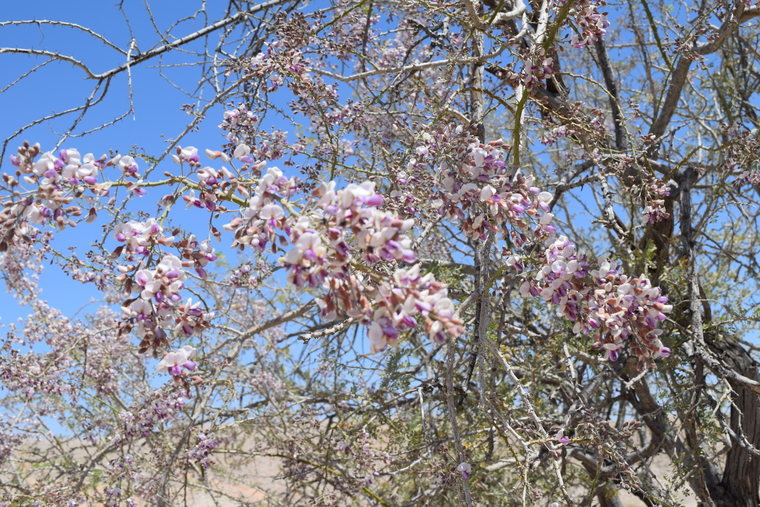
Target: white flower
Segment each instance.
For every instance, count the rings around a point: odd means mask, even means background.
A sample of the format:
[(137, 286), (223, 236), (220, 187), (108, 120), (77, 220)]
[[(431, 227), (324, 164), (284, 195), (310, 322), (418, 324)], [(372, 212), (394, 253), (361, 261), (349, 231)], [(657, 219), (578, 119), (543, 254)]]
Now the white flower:
[(263, 206), (259, 214), (261, 218), (266, 220), (271, 219), (276, 220), (283, 217), (284, 213), (281, 207), (275, 204), (268, 204)]
[(189, 162), (193, 162), (197, 163), (199, 161), (198, 150), (196, 147), (188, 146), (189, 147), (179, 148), (178, 154), (173, 154), (172, 158), (175, 163), (181, 163), (185, 161)]
[(490, 185), (486, 185), (481, 189), (480, 196), (480, 200), (483, 201), (488, 201), (496, 192), (495, 188), (494, 187)]
[(239, 159), (247, 155), (251, 152), (251, 150), (249, 146), (243, 143), (244, 144), (239, 144), (235, 149), (233, 155), (234, 158)]
[(182, 263), (180, 259), (172, 254), (168, 254), (163, 257), (157, 267), (157, 271), (163, 274), (170, 279), (184, 279), (184, 273), (182, 270)]
[(182, 374), (182, 368), (192, 371), (196, 369), (196, 363), (190, 359), (196, 350), (190, 346), (184, 346), (176, 351), (168, 352), (160, 362), (157, 367), (157, 371), (161, 371), (165, 370), (171, 375), (176, 377)]
[(370, 341), (371, 351), (374, 354), (382, 351), (386, 348), (387, 344), (387, 340), (382, 330), (381, 326), (377, 323), (373, 322), (370, 326), (368, 334), (368, 337)]
[(220, 158), (225, 162), (229, 162), (229, 158), (224, 152), (215, 150), (206, 149), (205, 152), (206, 156), (211, 159), (216, 160), (214, 159)]

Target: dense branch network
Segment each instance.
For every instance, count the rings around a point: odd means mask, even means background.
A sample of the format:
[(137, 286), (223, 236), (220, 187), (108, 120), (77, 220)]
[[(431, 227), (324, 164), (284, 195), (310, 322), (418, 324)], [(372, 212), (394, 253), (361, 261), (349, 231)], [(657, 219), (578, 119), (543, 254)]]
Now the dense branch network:
[[(120, 47), (116, 35), (71, 21), (35, 20), (0, 22), (0, 29), (72, 30), (116, 53), (120, 62), (101, 72), (91, 60), (46, 48), (0, 48), (0, 58), (29, 56), (40, 59), (3, 89), (16, 89), (57, 64), (71, 65), (94, 84), (82, 103), (27, 122), (4, 140), (0, 201), (0, 263), (8, 291), (30, 313), (20, 324), (9, 324), (0, 346), (0, 491), (15, 504), (195, 504), (208, 500), (380, 504), (619, 505), (626, 494), (649, 504), (757, 505), (760, 470), (760, 377), (757, 354), (758, 221), (757, 4), (743, 0), (696, 4), (587, 0), (407, 2), (270, 2), (234, 2), (213, 22), (206, 6), (164, 31), (147, 2), (145, 9), (159, 41), (143, 53), (136, 38)], [(155, 155), (118, 149), (100, 157), (69, 148), (72, 137), (111, 128), (135, 110), (137, 65), (154, 64), (162, 75), (173, 67), (162, 59), (179, 56), (202, 71), (194, 89), (193, 119)], [(69, 317), (42, 299), (56, 270), (99, 297), (100, 310)], [(26, 141), (8, 158), (4, 152), (20, 135), (65, 116), (73, 119), (50, 151)], [(84, 127), (95, 107), (108, 100), (118, 79), (127, 80), (128, 112), (94, 127)], [(222, 145), (197, 148), (183, 139), (208, 116), (221, 125)], [(269, 480), (252, 485), (248, 467), (271, 466)], [(66, 235), (91, 238), (66, 248)]]

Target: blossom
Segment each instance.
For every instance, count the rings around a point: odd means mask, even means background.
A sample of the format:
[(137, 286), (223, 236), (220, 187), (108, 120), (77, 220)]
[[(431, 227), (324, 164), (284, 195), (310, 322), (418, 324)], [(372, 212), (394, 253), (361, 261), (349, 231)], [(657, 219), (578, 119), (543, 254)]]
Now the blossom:
[(237, 145), (234, 151), (233, 156), (233, 157), (237, 159), (241, 159), (249, 154), (251, 151), (250, 147), (246, 144), (242, 143), (238, 145)]
[(189, 146), (184, 148), (178, 147), (176, 151), (176, 154), (172, 154), (172, 158), (174, 162), (179, 164), (186, 161), (190, 163), (191, 165), (198, 164), (200, 159), (198, 153), (198, 149), (195, 147)]
[(213, 313), (205, 312), (201, 306), (200, 302), (194, 302), (189, 297), (185, 303), (178, 306), (174, 315), (174, 319), (176, 323), (173, 332), (178, 336), (190, 336), (195, 333), (197, 329), (202, 329), (208, 326), (208, 320), (214, 317)]
[(564, 435), (564, 430), (560, 428), (557, 432), (554, 437), (555, 438), (557, 442), (561, 443), (563, 445), (567, 445), (571, 443), (571, 441), (568, 437)]
[[(421, 157), (440, 158), (445, 153), (451, 155), (451, 145), (456, 147), (459, 164), (441, 167), (438, 192), (435, 206), (447, 218), (460, 224), (464, 233), (472, 239), (483, 239), (490, 233), (500, 234), (512, 246), (505, 252), (506, 263), (524, 278), (519, 290), (524, 297), (539, 297), (554, 307), (557, 314), (569, 320), (575, 333), (592, 335), (595, 339), (595, 345), (609, 361), (617, 361), (625, 348), (645, 363), (670, 354), (659, 338), (663, 331), (658, 327), (672, 308), (665, 296), (643, 275), (635, 278), (625, 275), (614, 262), (602, 258), (594, 264), (578, 252), (574, 243), (563, 236), (557, 237), (554, 216), (550, 211), (553, 195), (534, 186), (535, 177), (519, 173), (514, 176), (508, 173), (504, 162), (507, 152), (501, 139), (484, 145), (455, 129), (435, 137), (423, 137), (427, 149), (415, 151)], [(445, 325), (447, 316), (453, 313), (449, 301), (433, 306), (420, 291), (415, 297), (415, 304), (423, 317), (435, 306), (436, 319), (425, 323), (427, 331), (434, 339), (441, 340), (445, 335), (438, 334)], [(660, 198), (667, 195), (669, 183), (655, 182), (650, 185), (652, 194)], [(532, 248), (539, 245), (544, 256), (532, 270), (525, 264), (532, 261)], [(376, 328), (372, 334), (374, 348), (383, 347), (385, 341), (393, 343), (385, 334), (381, 335)], [(410, 172), (417, 168), (416, 162), (409, 167)]]
[(670, 355), (670, 350), (663, 345), (659, 337), (663, 332), (658, 327), (672, 309), (667, 298), (643, 275), (633, 278), (622, 273), (619, 267), (609, 260), (602, 258), (594, 265), (584, 256), (578, 254), (575, 244), (562, 235), (545, 249), (542, 265), (532, 278), (525, 281), (520, 288), (521, 295), (538, 297), (555, 306), (557, 315), (564, 317), (573, 323), (573, 331), (577, 334), (592, 334), (596, 339), (596, 347), (602, 351), (605, 358), (613, 362), (618, 360), (621, 352), (627, 345), (636, 356), (645, 361)]
[(219, 182), (220, 176), (219, 171), (211, 167), (205, 167), (197, 172), (200, 181), (204, 184), (210, 186), (216, 186)]
[(182, 248), (182, 258), (192, 261), (195, 268), (196, 272), (202, 279), (208, 275), (204, 267), (211, 262), (215, 261), (217, 258), (215, 251), (209, 240), (198, 241), (193, 234), (187, 238), (182, 240), (177, 245)]
[[(294, 179), (285, 177), (280, 169), (272, 167), (260, 178), (253, 195), (248, 202), (248, 206), (242, 209), (239, 216), (223, 226), (223, 229), (235, 232), (235, 240), (232, 246), (250, 246), (263, 252), (274, 237), (277, 228), (287, 229), (287, 224), (283, 210), (280, 206), (279, 201), (283, 200), (295, 192), (296, 184)], [(272, 247), (275, 252), (279, 249), (275, 242)]]
[(124, 155), (118, 155), (111, 159), (108, 165), (117, 165), (121, 169), (125, 176), (129, 177), (140, 178), (140, 176), (138, 172), (139, 168), (135, 160), (132, 156)]
[(470, 464), (466, 462), (462, 462), (456, 467), (456, 471), (460, 473), (462, 477), (462, 478), (466, 480), (470, 478), (472, 470), (472, 469)]
[(215, 150), (205, 149), (205, 153), (207, 157), (213, 160), (220, 158), (225, 162), (229, 162), (229, 156), (225, 153), (221, 151)]
[(204, 433), (200, 433), (198, 436), (198, 441), (195, 446), (187, 451), (187, 458), (197, 463), (203, 468), (207, 468), (213, 464), (212, 457), (212, 453), (217, 447), (223, 443), (222, 439), (215, 436)]
[[(159, 348), (168, 343), (167, 330), (171, 330), (177, 337), (187, 337), (208, 326), (210, 321), (214, 316), (213, 312), (204, 311), (199, 302), (193, 302), (188, 298), (183, 305), (180, 293), (186, 274), (183, 269), (183, 262), (177, 257), (170, 254), (164, 256), (154, 269), (140, 269), (135, 273), (132, 290), (139, 293), (139, 297), (127, 301), (122, 307), (122, 311), (126, 316), (126, 329), (133, 331), (141, 339), (140, 346), (141, 351)], [(181, 241), (184, 247), (183, 256), (192, 259), (199, 274), (205, 276), (202, 266), (215, 257), (206, 242), (200, 244), (191, 237)]]
[(604, 35), (609, 24), (605, 13), (601, 13), (596, 9), (605, 3), (600, 0), (580, 0), (573, 8), (576, 26), (579, 28), (579, 34), (573, 34), (571, 38), (572, 45), (577, 48), (582, 48), (587, 46), (598, 40)]
[(179, 376), (183, 373), (183, 369), (190, 371), (194, 371), (197, 366), (195, 362), (191, 360), (196, 348), (187, 345), (175, 351), (168, 352), (157, 366), (157, 371), (161, 371), (165, 370), (171, 375), (175, 377)]
[[(530, 233), (540, 239), (546, 238), (556, 230), (551, 223), (553, 216), (548, 211), (552, 196), (549, 192), (542, 192), (533, 186), (534, 177), (521, 174), (512, 177), (504, 163), (507, 151), (501, 140), (483, 144), (468, 139), (458, 155), (462, 162), (454, 167), (441, 167), (438, 189), (438, 211), (461, 225), (464, 233), (472, 239), (483, 239), (490, 230), (504, 235), (518, 246), (526, 241), (525, 233)], [(443, 138), (429, 141), (443, 146), (450, 144), (463, 134), (456, 129)]]
[(134, 260), (134, 255), (146, 256), (150, 254), (152, 247), (156, 244), (168, 245), (172, 243), (174, 238), (162, 236), (163, 228), (153, 217), (144, 222), (132, 221), (121, 224), (117, 226), (114, 232), (115, 239), (120, 242), (124, 243), (123, 248), (118, 252), (125, 251), (128, 260)]

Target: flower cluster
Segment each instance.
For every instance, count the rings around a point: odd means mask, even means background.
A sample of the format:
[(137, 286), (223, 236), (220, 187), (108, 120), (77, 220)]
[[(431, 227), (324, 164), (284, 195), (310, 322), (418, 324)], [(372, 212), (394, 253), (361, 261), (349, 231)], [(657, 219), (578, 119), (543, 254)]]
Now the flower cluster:
[(45, 394), (52, 394), (59, 395), (71, 391), (61, 377), (70, 365), (66, 360), (55, 353), (49, 354), (40, 354), (32, 352), (24, 353), (14, 349), (7, 348), (3, 351), (3, 356), (0, 360), (0, 384), (4, 390), (19, 392), (24, 398), (31, 399), (36, 395)]
[(131, 221), (117, 226), (114, 232), (116, 240), (125, 244), (118, 247), (113, 254), (117, 256), (125, 252), (127, 260), (131, 262), (135, 261), (138, 255), (144, 257), (149, 255), (156, 244), (167, 245), (171, 245), (174, 238), (162, 236), (163, 229), (155, 219), (151, 218), (143, 222)]
[(512, 81), (516, 80), (527, 88), (542, 87), (545, 80), (551, 78), (555, 71), (553, 58), (547, 55), (545, 49), (540, 45), (532, 48), (521, 56), (524, 63), (523, 67), (519, 74), (510, 77)]
[(75, 326), (58, 311), (50, 307), (43, 301), (34, 301), (32, 305), (33, 312), (22, 330), (18, 331), (13, 326), (0, 343), (0, 388), (8, 392), (17, 392), (24, 399), (30, 400), (39, 395), (61, 395), (72, 392), (71, 386), (65, 376), (72, 364), (70, 336), (80, 336), (82, 329)]
[(207, 275), (205, 268), (209, 263), (216, 260), (215, 250), (209, 240), (199, 241), (192, 235), (176, 243), (181, 250), (182, 258), (190, 261), (194, 267), (196, 272), (201, 278), (205, 278)]
[[(197, 170), (198, 179), (201, 186), (199, 197), (196, 197), (195, 190), (191, 190), (182, 197), (188, 203), (187, 207), (193, 206), (201, 209), (205, 208), (212, 212), (219, 211), (225, 211), (226, 209), (221, 203), (225, 201), (229, 196), (231, 189), (241, 191), (237, 184), (237, 179), (231, 171), (223, 166), (218, 169), (207, 166)], [(209, 156), (209, 150), (206, 151), (210, 158), (218, 158), (223, 157), (228, 160), (227, 155), (221, 152), (212, 152)]]
[(151, 393), (150, 397), (135, 404), (131, 410), (126, 410), (118, 415), (122, 426), (121, 431), (122, 438), (145, 437), (150, 435), (159, 424), (173, 419), (183, 407), (187, 398), (185, 394), (172, 387)]
[(97, 181), (97, 173), (103, 165), (104, 159), (96, 160), (91, 153), (82, 157), (77, 149), (61, 149), (56, 157), (51, 151), (45, 153), (34, 163), (33, 172), (37, 177), (41, 187), (49, 185), (53, 186), (57, 183), (65, 182), (71, 185), (77, 185), (81, 183), (93, 186)]
[(462, 321), (455, 317), (453, 302), (448, 298), (446, 286), (434, 279), (431, 273), (420, 275), (420, 265), (416, 264), (408, 269), (397, 269), (393, 275), (393, 283), (384, 283), (380, 285), (374, 298), (377, 302), (369, 320), (369, 329), (368, 334), (373, 352), (382, 351), (388, 345), (394, 345), (401, 331), (415, 328), (420, 318), (423, 322), (424, 328), (430, 339), (438, 343), (445, 343), (449, 337), (455, 337), (463, 333)]
[[(454, 317), (452, 303), (443, 284), (434, 280), (432, 274), (420, 275), (418, 264), (408, 268), (398, 267), (397, 262), (411, 263), (417, 260), (408, 234), (414, 223), (413, 219), (402, 220), (392, 213), (377, 208), (383, 204), (383, 197), (375, 192), (374, 183), (351, 184), (336, 192), (334, 181), (323, 185), (314, 192), (319, 199), (317, 205), (323, 212), (324, 233), (308, 227), (310, 223), (301, 219), (300, 226), (293, 227), (294, 247), (280, 260), (289, 270), (288, 278), (295, 284), (316, 287), (324, 284), (330, 291), (319, 301), (324, 317), (331, 319), (342, 313), (358, 318), (369, 327), (368, 332), (372, 352), (382, 351), (387, 345), (395, 345), (401, 332), (415, 328), (420, 317), (430, 338), (442, 344), (449, 337), (456, 337), (463, 331), (460, 321)], [(383, 261), (390, 261), (396, 265), (391, 282), (386, 281), (375, 285), (352, 274), (350, 269), (354, 251), (358, 253), (363, 261), (371, 265)]]
[[(341, 22), (332, 24), (329, 28), (329, 36), (325, 37), (325, 50), (335, 55), (337, 59), (349, 62), (355, 53), (357, 47), (361, 47), (364, 40), (377, 40), (382, 39), (373, 29), (373, 25), (379, 22), (380, 18), (374, 11), (370, 13), (364, 13), (354, 9), (351, 0), (338, 0), (335, 4), (337, 8), (342, 9), (345, 15), (341, 18)], [(378, 62), (379, 67), (386, 67)], [(394, 62), (386, 66), (393, 65)]]
[(247, 139), (248, 133), (256, 129), (259, 119), (254, 113), (247, 109), (246, 105), (241, 105), (236, 108), (224, 112), (223, 121), (218, 127), (227, 132), (227, 140), (234, 145), (238, 145)]
[(108, 165), (117, 166), (121, 170), (125, 177), (132, 177), (140, 180), (139, 167), (133, 156), (123, 155), (117, 155), (108, 162)]
[[(99, 393), (111, 393), (118, 389), (120, 381), (118, 374), (123, 371), (114, 368), (114, 358), (128, 356), (131, 346), (127, 340), (115, 339), (111, 331), (118, 322), (113, 313), (103, 307), (85, 323), (70, 320), (43, 301), (35, 301), (31, 303), (33, 311), (21, 332), (12, 327), (0, 343), (0, 387), (9, 392), (17, 392), (23, 399), (32, 400), (41, 395), (71, 396), (71, 400), (78, 396), (76, 382), (72, 382), (72, 376), (78, 381), (86, 381)], [(87, 355), (86, 368), (77, 371), (76, 357), (81, 353)]]
[[(83, 156), (75, 149), (62, 149), (56, 154), (49, 152), (42, 153), (38, 144), (31, 146), (26, 142), (11, 158), (11, 163), (18, 168), (15, 176), (3, 173), (3, 180), (9, 188), (14, 189), (11, 200), (4, 202), (0, 217), (0, 250), (6, 250), (10, 245), (17, 246), (20, 238), (27, 238), (33, 236), (34, 225), (52, 224), (59, 228), (76, 225), (75, 219), (84, 215), (83, 210), (73, 203), (76, 197), (88, 202), (87, 206), (92, 205), (93, 197), (82, 197), (86, 190), (99, 197), (109, 195), (108, 183), (99, 183), (100, 173), (107, 167), (118, 166), (126, 177), (139, 178), (138, 167), (132, 156), (117, 156), (108, 161), (104, 155), (97, 159), (90, 153)], [(138, 181), (129, 183), (128, 188), (139, 196), (145, 192)], [(97, 210), (91, 207), (84, 217), (88, 223), (97, 219)], [(30, 185), (31, 189), (24, 189), (23, 185)]]
[(401, 220), (391, 213), (378, 209), (384, 202), (383, 197), (375, 192), (374, 183), (350, 184), (344, 189), (336, 190), (334, 182), (321, 184), (314, 194), (318, 199), (316, 206), (322, 212), (315, 217), (303, 216), (289, 229), (292, 247), (280, 261), (288, 270), (288, 280), (298, 286), (318, 287), (324, 284), (327, 278), (347, 279), (354, 253), (359, 253), (361, 258), (369, 264), (385, 261), (401, 260), (411, 263), (417, 258), (411, 248), (411, 240), (406, 234), (413, 225), (413, 220)]
[[(244, 105), (241, 105), (224, 113), (224, 121), (219, 127), (227, 132), (226, 137), (229, 142), (225, 147), (232, 154), (232, 158), (236, 159), (246, 164), (254, 164), (258, 161), (275, 160), (282, 158), (286, 153), (294, 154), (302, 151), (304, 144), (300, 141), (293, 142), (288, 139), (287, 132), (275, 129), (271, 130), (258, 129), (260, 118), (252, 112)], [(210, 152), (218, 155), (222, 157), (222, 152)], [(216, 159), (217, 155), (208, 155)]]
[[(287, 269), (287, 280), (298, 287), (325, 288), (328, 292), (318, 300), (325, 318), (334, 319), (341, 315), (346, 315), (368, 325), (372, 351), (380, 351), (388, 344), (395, 344), (400, 332), (416, 327), (419, 315), (429, 336), (439, 342), (462, 333), (461, 322), (453, 317), (453, 305), (446, 295), (446, 288), (431, 275), (419, 276), (419, 265), (407, 272), (396, 263), (413, 263), (416, 259), (409, 234), (414, 224), (414, 219), (401, 219), (392, 212), (380, 209), (385, 200), (375, 189), (374, 183), (369, 181), (337, 189), (335, 182), (323, 183), (313, 192), (313, 208), (296, 216), (284, 199), (294, 191), (295, 183), (283, 176), (277, 168), (271, 168), (260, 180), (246, 209), (223, 228), (235, 232), (234, 246), (248, 245), (263, 253), (269, 245), (274, 253), (285, 243), (291, 246), (280, 259), (280, 264)], [(371, 276), (357, 275), (354, 268), (358, 260), (370, 266), (386, 262), (395, 267), (396, 275), (391, 283), (374, 280)]]
[(99, 171), (105, 166), (105, 157), (97, 159), (91, 154), (82, 155), (75, 149), (61, 149), (57, 155), (50, 152), (43, 153), (38, 159), (40, 148), (38, 144), (31, 146), (26, 142), (11, 159), (11, 163), (18, 168), (17, 175), (21, 177), (24, 183), (34, 187), (31, 191), (23, 191), (20, 187), (22, 183), (12, 176), (4, 174), (3, 179), (8, 186), (17, 190), (14, 195), (23, 196), (16, 200), (4, 203), (5, 208), (0, 218), (0, 230), (6, 244), (16, 244), (16, 238), (24, 235), (28, 230), (26, 223), (38, 225), (52, 223), (61, 228), (76, 225), (71, 218), (82, 216), (82, 211), (78, 206), (70, 206), (74, 198), (73, 193), (80, 193), (87, 187), (99, 196), (106, 192), (97, 184)]
[(215, 463), (212, 460), (212, 454), (216, 448), (220, 446), (223, 442), (221, 438), (212, 434), (200, 433), (197, 438), (198, 439), (196, 445), (188, 450), (186, 456), (189, 461), (200, 464), (199, 465), (204, 469)]
[(272, 241), (272, 248), (276, 251), (278, 247), (273, 241), (276, 229), (285, 227), (284, 212), (279, 201), (288, 197), (294, 193), (296, 188), (295, 180), (284, 176), (281, 170), (272, 166), (260, 179), (250, 200), (247, 207), (241, 210), (241, 215), (222, 227), (226, 230), (234, 232), (235, 238), (232, 246), (249, 246), (263, 252)]
[(584, 255), (578, 255), (575, 245), (562, 235), (554, 241), (546, 250), (542, 265), (534, 277), (525, 279), (520, 289), (523, 296), (536, 296), (556, 306), (557, 314), (574, 323), (574, 333), (594, 334), (597, 347), (603, 350), (607, 359), (616, 361), (621, 350), (627, 347), (630, 352), (644, 362), (669, 355), (669, 349), (663, 345), (659, 338), (663, 331), (657, 328), (672, 308), (657, 287), (652, 287), (647, 277), (631, 278), (621, 273), (618, 267), (606, 260), (602, 260), (594, 270)]
[(568, 137), (573, 131), (572, 127), (563, 124), (552, 128), (545, 129), (544, 133), (541, 137), (540, 142), (546, 145), (551, 145), (557, 143), (560, 139)]
[(280, 20), (277, 29), (277, 37), (274, 41), (266, 43), (266, 50), (258, 54), (249, 61), (249, 70), (253, 75), (269, 77), (271, 91), (275, 90), (284, 83), (284, 77), (301, 75), (308, 72), (307, 63), (302, 54), (301, 48), (306, 45), (311, 37), (311, 30), (303, 15), (299, 13), (294, 13), (289, 16)]
[(176, 152), (172, 155), (172, 159), (175, 163), (180, 164), (186, 162), (192, 167), (196, 167), (200, 166), (200, 158), (198, 154), (198, 148), (191, 146), (186, 147), (177, 147)]
[(145, 300), (150, 300), (154, 298), (156, 302), (161, 303), (165, 301), (176, 303), (182, 299), (178, 292), (182, 288), (185, 275), (181, 260), (173, 255), (169, 254), (164, 256), (154, 270), (142, 269), (135, 274), (135, 280), (142, 289), (140, 293), (141, 298)]
[[(538, 297), (557, 306), (557, 313), (572, 322), (576, 333), (594, 334), (599, 348), (604, 349), (607, 359), (616, 360), (620, 350), (627, 346), (630, 352), (644, 362), (670, 354), (659, 338), (662, 332), (658, 327), (671, 307), (664, 296), (644, 277), (630, 279), (607, 261), (603, 261), (594, 269), (585, 257), (576, 253), (575, 245), (563, 237), (557, 238), (550, 207), (553, 195), (534, 186), (533, 176), (518, 174), (512, 178), (507, 175), (504, 161), (506, 154), (501, 140), (483, 145), (472, 138), (457, 136), (462, 130), (456, 129), (441, 136), (423, 136), (424, 144), (418, 148), (408, 168), (412, 173), (425, 158), (442, 159), (446, 153), (458, 161), (458, 165), (443, 165), (437, 202), (440, 206), (438, 211), (452, 221), (456, 221), (467, 235), (474, 239), (482, 239), (491, 231), (499, 234), (506, 239), (505, 262), (525, 278), (520, 291), (525, 296)], [(532, 252), (537, 245), (542, 247), (543, 255), (536, 265)], [(667, 192), (667, 185), (660, 184), (655, 188), (659, 193)], [(447, 149), (445, 139), (453, 140)], [(376, 330), (373, 336), (381, 341)]]
[(198, 178), (201, 184), (211, 187), (216, 187), (219, 183), (223, 176), (229, 179), (233, 178), (232, 173), (227, 168), (223, 167), (218, 170), (211, 167), (204, 167), (197, 171)]
[(121, 309), (127, 318), (123, 331), (133, 330), (141, 340), (140, 349), (142, 353), (150, 349), (157, 350), (168, 342), (165, 329), (171, 329), (177, 336), (189, 336), (208, 325), (208, 321), (214, 314), (203, 311), (198, 302), (194, 303), (189, 298), (183, 305), (180, 293), (186, 276), (182, 261), (176, 256), (169, 254), (164, 256), (154, 269), (139, 269), (134, 276), (134, 283), (127, 283), (139, 296), (124, 303)]
[[(320, 233), (313, 228), (310, 220), (303, 218), (290, 228), (293, 241), (293, 246), (279, 262), (288, 270), (287, 280), (298, 287), (320, 287), (331, 273), (333, 267), (328, 261), (328, 252), (326, 243)], [(347, 260), (350, 249), (347, 243), (343, 242), (331, 257), (335, 257), (339, 264), (345, 264)]]
[(670, 214), (666, 211), (664, 198), (670, 195), (670, 189), (672, 182), (663, 182), (653, 177), (652, 180), (646, 182), (644, 190), (648, 197), (644, 211), (648, 223), (652, 224), (669, 218)]
[(12, 204), (3, 208), (0, 212), (0, 252), (6, 252), (12, 247), (20, 248), (23, 245), (28, 242), (30, 238), (36, 236), (34, 229), (28, 225), (25, 219), (28, 210), (34, 204), (27, 199), (21, 203), (16, 204)]
[[(182, 164), (187, 163), (195, 171), (199, 185), (193, 185), (182, 197), (189, 207), (205, 208), (212, 212), (223, 212), (227, 209), (222, 203), (229, 201), (232, 194), (237, 193), (247, 198), (249, 194), (238, 178), (231, 170), (224, 166), (217, 168), (201, 165), (197, 147), (189, 146), (182, 148), (178, 148), (177, 153), (173, 155), (175, 162)], [(247, 155), (251, 150), (244, 144), (239, 144), (234, 152), (234, 157), (246, 163), (244, 169), (248, 169), (253, 159)], [(231, 158), (228, 154), (222, 151), (206, 149), (204, 154), (212, 160), (221, 159), (225, 162), (230, 162)], [(162, 200), (164, 204), (171, 204), (174, 200), (173, 196), (168, 195)], [(252, 169), (257, 170), (259, 166), (254, 164)], [(200, 191), (196, 196), (196, 189)]]
[(605, 5), (605, 0), (582, 0), (574, 5), (572, 9), (575, 24), (579, 33), (574, 33), (571, 39), (572, 45), (577, 48), (583, 48), (593, 43), (598, 40), (606, 33), (606, 28), (610, 26), (605, 13), (598, 12), (599, 7)]
[[(413, 225), (413, 220), (402, 220), (391, 213), (378, 209), (383, 203), (383, 197), (375, 192), (374, 183), (350, 184), (345, 189), (335, 190), (335, 182), (323, 183), (314, 193), (319, 199), (316, 206), (323, 212), (319, 221), (303, 217), (289, 230), (293, 246), (280, 261), (288, 270), (288, 280), (298, 286), (318, 287), (329, 277), (345, 278), (352, 258), (351, 241), (365, 262), (372, 264), (382, 261), (402, 260), (408, 263), (414, 262), (416, 257), (411, 247), (411, 240), (407, 234)], [(321, 231), (315, 228), (315, 222), (321, 225)]]
[(189, 297), (184, 303), (177, 306), (174, 315), (174, 334), (178, 336), (191, 336), (198, 331), (208, 327), (210, 319), (214, 318), (214, 312), (208, 312), (203, 309), (200, 302), (194, 302)]
[(167, 337), (163, 327), (170, 322), (171, 308), (165, 304), (160, 305), (159, 308), (155, 308), (151, 302), (138, 297), (131, 300), (122, 306), (122, 311), (128, 320), (122, 330), (124, 332), (134, 331), (137, 336), (141, 339), (140, 346), (140, 353), (146, 352), (149, 349), (158, 349), (167, 343)]
[(259, 53), (249, 61), (249, 71), (252, 76), (263, 77), (267, 77), (269, 81), (268, 91), (273, 92), (285, 84), (284, 76), (296, 77), (308, 73), (307, 64), (300, 50), (288, 46), (287, 41), (277, 40), (268, 45), (266, 51)]
[(507, 173), (504, 161), (506, 156), (504, 145), (500, 140), (485, 144), (470, 143), (460, 158), (461, 162), (457, 167), (443, 167), (439, 198), (441, 205), (439, 211), (448, 218), (459, 222), (465, 234), (474, 239), (484, 239), (488, 231), (498, 232), (518, 247), (530, 239), (543, 239), (557, 231), (551, 223), (553, 216), (548, 211), (552, 195), (533, 186), (534, 176), (518, 174), (511, 178)]
[[(402, 260), (410, 264), (416, 260), (416, 256), (411, 247), (411, 240), (408, 235), (414, 223), (413, 219), (401, 220), (391, 213), (377, 209), (384, 204), (384, 198), (376, 192), (374, 183), (369, 181), (358, 184), (350, 184), (346, 188), (336, 191), (334, 181), (323, 185), (315, 192), (319, 197), (318, 206), (324, 211), (325, 217), (329, 222), (355, 234), (357, 246), (367, 262), (373, 263), (381, 261)], [(333, 242), (344, 233), (334, 227), (327, 229)], [(335, 244), (339, 251), (345, 250), (345, 243), (341, 240)]]

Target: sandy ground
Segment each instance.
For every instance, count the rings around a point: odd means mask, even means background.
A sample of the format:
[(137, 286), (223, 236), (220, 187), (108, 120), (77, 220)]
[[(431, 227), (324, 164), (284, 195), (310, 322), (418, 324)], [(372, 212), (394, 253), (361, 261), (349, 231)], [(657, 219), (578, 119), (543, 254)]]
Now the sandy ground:
[[(190, 505), (202, 507), (209, 506), (232, 507), (243, 505), (282, 505), (274, 498), (269, 499), (263, 489), (273, 493), (281, 492), (285, 489), (284, 480), (278, 479), (279, 469), (279, 460), (272, 458), (259, 458), (253, 465), (236, 471), (234, 475), (223, 478), (210, 474), (208, 484), (215, 492), (198, 489), (192, 497)], [(670, 462), (667, 456), (661, 455), (655, 458), (653, 468), (664, 485), (671, 480)], [(645, 503), (630, 493), (620, 489), (619, 496), (624, 507), (646, 507)], [(695, 497), (689, 495), (680, 497), (679, 501), (683, 507), (696, 507), (697, 503)], [(223, 493), (226, 497), (220, 498), (219, 492)]]
[[(280, 458), (260, 457), (241, 467), (233, 456), (227, 457), (220, 455), (215, 455), (214, 459), (219, 460), (220, 468), (230, 471), (222, 475), (215, 471), (213, 466), (208, 470), (204, 481), (200, 481), (197, 474), (188, 474), (193, 485), (188, 490), (186, 498), (175, 499), (171, 505), (184, 506), (184, 505), (202, 507), (208, 506), (221, 507), (254, 506), (277, 506), (285, 505), (278, 500), (279, 494), (284, 493), (286, 486), (285, 481), (280, 477), (281, 463)], [(670, 462), (666, 456), (660, 455), (654, 460), (654, 469), (663, 485), (672, 485), (670, 475)], [(645, 507), (644, 503), (633, 495), (624, 491), (618, 491), (623, 507)], [(697, 503), (693, 497), (687, 496), (679, 499), (683, 507), (696, 507)], [(0, 499), (3, 495), (3, 487), (0, 487)], [(139, 503), (140, 507), (149, 504)]]

